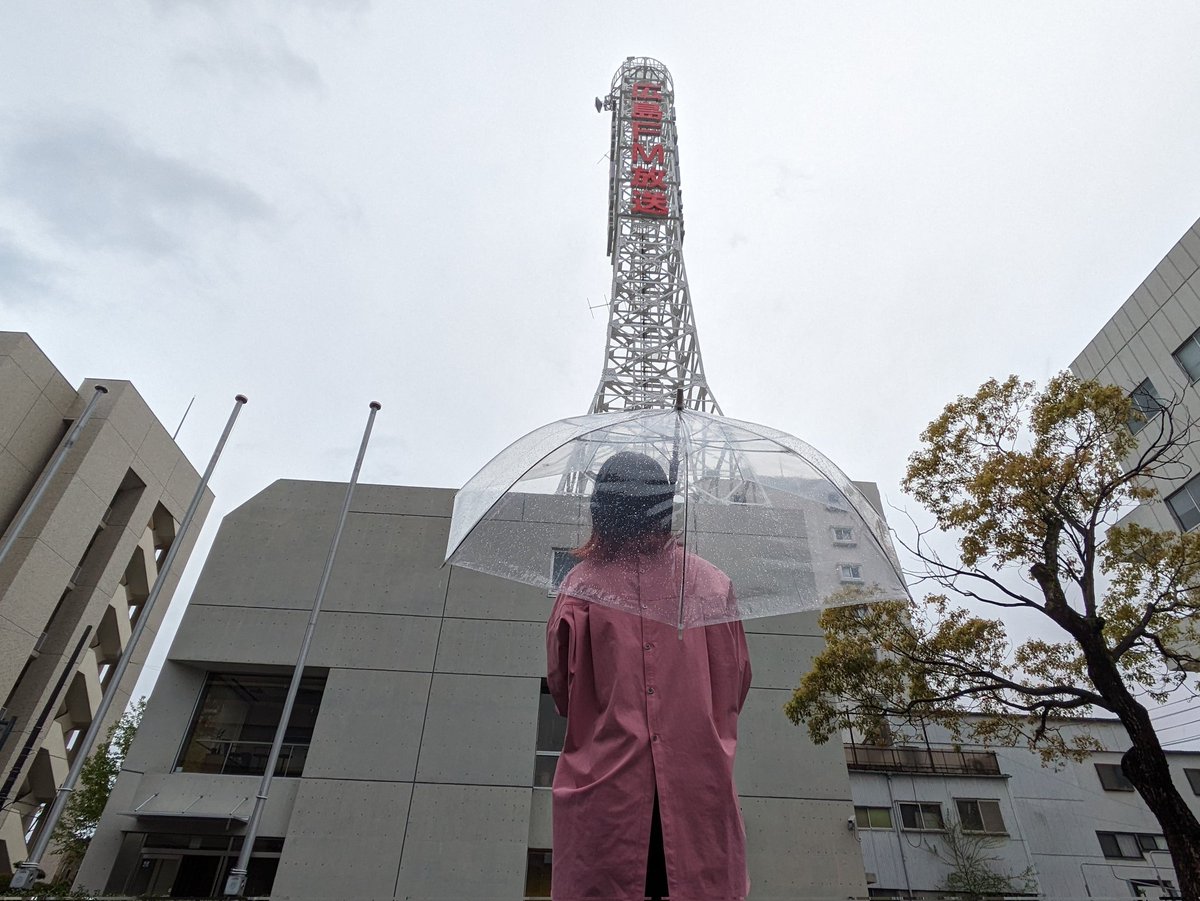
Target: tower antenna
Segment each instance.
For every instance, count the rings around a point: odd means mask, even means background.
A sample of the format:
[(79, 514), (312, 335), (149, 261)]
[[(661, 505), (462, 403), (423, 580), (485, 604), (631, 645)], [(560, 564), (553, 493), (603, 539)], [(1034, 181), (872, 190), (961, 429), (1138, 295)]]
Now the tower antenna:
[(589, 409), (594, 412), (675, 407), (677, 390), (682, 387), (685, 407), (718, 414), (722, 413), (705, 379), (682, 253), (684, 233), (673, 84), (669, 71), (660, 61), (643, 57), (629, 57), (615, 74), (608, 97), (597, 100), (597, 110), (612, 110), (608, 250), (613, 268), (608, 337), (601, 380)]

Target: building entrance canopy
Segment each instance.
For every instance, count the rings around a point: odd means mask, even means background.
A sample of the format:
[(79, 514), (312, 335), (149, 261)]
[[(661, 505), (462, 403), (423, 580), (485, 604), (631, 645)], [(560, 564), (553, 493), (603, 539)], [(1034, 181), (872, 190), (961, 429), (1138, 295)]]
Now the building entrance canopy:
[[(908, 596), (882, 517), (835, 464), (798, 438), (768, 427), (683, 408), (594, 414), (561, 420), (531, 432), (495, 457), (456, 495), (446, 558), (452, 564), (537, 586), (551, 593), (583, 556), (594, 573), (602, 565), (603, 577), (571, 580), (571, 594), (684, 628)], [(721, 579), (705, 578), (704, 560), (724, 571), (733, 582), (734, 599)]]

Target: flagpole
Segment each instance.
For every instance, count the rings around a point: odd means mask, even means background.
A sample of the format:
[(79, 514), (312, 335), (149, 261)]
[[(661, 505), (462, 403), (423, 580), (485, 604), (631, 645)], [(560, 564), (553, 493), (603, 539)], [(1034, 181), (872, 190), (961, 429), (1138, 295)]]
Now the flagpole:
[(108, 390), (104, 385), (96, 385), (92, 396), (81, 415), (74, 424), (63, 443), (57, 450), (44, 474), (16, 519), (11, 525), (6, 535), (0, 543), (0, 565), (15, 544), (54, 476), (77, 441), (100, 399)]
[(287, 728), (298, 691), (315, 628), (349, 509), (366, 451), (376, 414), (382, 408), (378, 402), (372, 401), (369, 406), (371, 410), (345, 496), (297, 658), (284, 704), (251, 815), (248, 821), (236, 865), (229, 872), (224, 889), (225, 897), (236, 897), (244, 895), (249, 863)]
[(247, 398), (240, 394), (235, 397), (235, 404), (207, 467), (160, 567), (156, 578), (119, 660), (109, 676), (108, 684), (85, 735), (75, 752), (75, 757), (68, 774), (57, 794), (27, 859), (18, 865), (9, 885), (13, 889), (30, 888), (37, 879), (41, 860), (46, 852), (55, 827), (67, 804), (118, 691), (134, 652), (151, 618), (152, 611), (170, 574), (204, 496), (209, 481), (239, 413)]

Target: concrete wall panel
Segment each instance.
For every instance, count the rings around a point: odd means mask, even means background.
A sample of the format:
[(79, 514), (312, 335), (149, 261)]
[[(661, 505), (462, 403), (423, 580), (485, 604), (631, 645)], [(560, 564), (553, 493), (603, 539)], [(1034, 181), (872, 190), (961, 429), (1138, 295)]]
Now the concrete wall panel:
[(862, 855), (854, 833), (846, 828), (847, 819), (854, 816), (850, 801), (819, 801), (778, 798), (742, 798), (742, 809), (746, 827), (751, 891), (748, 901), (781, 901), (785, 899), (821, 899), (865, 897), (867, 893)]
[(553, 598), (547, 597), (546, 592), (536, 588), (470, 570), (452, 567), (450, 586), (445, 615), (449, 617), (523, 621), (546, 623), (553, 605)]
[(352, 514), (347, 520), (326, 601), (327, 609), (440, 616), (444, 607), (449, 570), (438, 566), (447, 540), (448, 520), (429, 517), (413, 517), (379, 514)]
[(767, 633), (750, 633), (747, 637), (753, 674), (752, 684), (756, 687), (786, 690), (790, 693), (799, 683), (804, 674), (810, 669), (814, 658), (824, 647), (824, 639), (819, 637), (800, 637)]
[(835, 740), (820, 746), (812, 745), (803, 726), (794, 726), (784, 715), (782, 709), (791, 692), (756, 688), (751, 690), (739, 721), (739, 741), (735, 773), (738, 790), (744, 796), (756, 796), (813, 799), (849, 799), (851, 795), (840, 742)]
[(443, 622), (438, 652), (437, 671), (489, 675), (541, 677), (545, 675), (545, 626), (541, 623), (454, 619), (446, 618)]
[(537, 679), (439, 674), (434, 676), (418, 769), (418, 781), (528, 786), (532, 784), (537, 717), (540, 693)]
[(524, 897), (530, 788), (416, 784), (396, 897), (423, 901), (437, 899), (518, 899)]
[(304, 778), (301, 782), (295, 803), (295, 814), (289, 828), (272, 894), (273, 901), (324, 901), (328, 899), (392, 899), (401, 850), (396, 824), (403, 824), (413, 786), (396, 782), (363, 782)]
[[(429, 692), (430, 675), (423, 673), (333, 669), (329, 674), (304, 772), (304, 778), (349, 779), (371, 781), (412, 781), (415, 775), (422, 721)], [(352, 741), (341, 740), (350, 735), (356, 736)]]

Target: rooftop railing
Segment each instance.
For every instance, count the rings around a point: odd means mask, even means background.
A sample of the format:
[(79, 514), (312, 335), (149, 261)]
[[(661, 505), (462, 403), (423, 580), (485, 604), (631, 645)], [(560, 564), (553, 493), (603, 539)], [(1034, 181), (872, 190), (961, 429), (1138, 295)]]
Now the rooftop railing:
[(995, 753), (988, 751), (966, 751), (920, 747), (880, 747), (857, 744), (844, 744), (847, 768), (854, 770), (868, 770), (890, 772), (966, 775), (1003, 776)]

